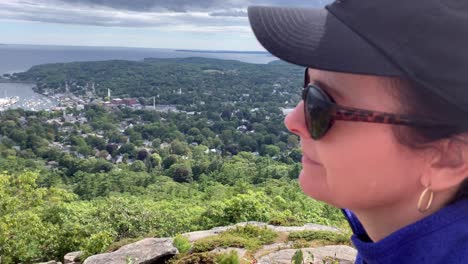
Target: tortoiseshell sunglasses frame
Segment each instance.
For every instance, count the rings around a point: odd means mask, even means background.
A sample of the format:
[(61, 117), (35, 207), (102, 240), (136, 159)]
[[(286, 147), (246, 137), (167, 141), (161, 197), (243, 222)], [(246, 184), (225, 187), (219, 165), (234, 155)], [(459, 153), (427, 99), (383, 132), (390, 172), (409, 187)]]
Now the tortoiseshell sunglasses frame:
[[(332, 126), (335, 120), (378, 123), (425, 127), (429, 127), (450, 126), (450, 125), (431, 119), (400, 114), (396, 114), (362, 109), (337, 105), (332, 97), (325, 91), (316, 84), (311, 84), (308, 74), (308, 68), (306, 68), (305, 73), (303, 90), (302, 91), (302, 99), (304, 102), (304, 114), (307, 127), (312, 138), (317, 140), (324, 136)], [(307, 105), (306, 105), (308, 93), (310, 88), (316, 89), (325, 96), (327, 97), (327, 101), (320, 99), (321, 103), (327, 104), (327, 111), (331, 118), (329, 124), (327, 124), (327, 128), (322, 128), (323, 132), (321, 132), (317, 135), (316, 131), (311, 131), (312, 129), (310, 125), (311, 121), (307, 117), (311, 115), (307, 113), (308, 109)]]

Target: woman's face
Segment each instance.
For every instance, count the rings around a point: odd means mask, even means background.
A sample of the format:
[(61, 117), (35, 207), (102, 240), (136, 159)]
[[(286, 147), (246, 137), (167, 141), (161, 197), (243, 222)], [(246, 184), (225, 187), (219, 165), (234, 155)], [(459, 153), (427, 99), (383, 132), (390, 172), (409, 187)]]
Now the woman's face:
[[(299, 177), (299, 181), (303, 191), (311, 197), (342, 208), (357, 209), (368, 209), (378, 207), (395, 205), (413, 198), (421, 189), (420, 179), (423, 162), (422, 157), (404, 146), (398, 143), (392, 131), (392, 125), (373, 123), (342, 121), (337, 120), (324, 137), (317, 141), (310, 138), (305, 124), (302, 101), (285, 117), (285, 124), (290, 131), (300, 137), (300, 143), (303, 154), (303, 169)], [(382, 77), (332, 72), (309, 69), (309, 76), (312, 83), (317, 81), (326, 85), (321, 87), (329, 93), (339, 105), (393, 113), (402, 113), (398, 100), (389, 93), (389, 84)], [(308, 160), (315, 160), (317, 164)]]

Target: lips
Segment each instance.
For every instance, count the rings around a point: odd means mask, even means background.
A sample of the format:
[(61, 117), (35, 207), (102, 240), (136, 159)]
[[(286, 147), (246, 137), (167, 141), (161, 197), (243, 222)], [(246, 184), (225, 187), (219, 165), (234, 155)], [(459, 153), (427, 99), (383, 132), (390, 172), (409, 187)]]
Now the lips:
[(307, 157), (308, 156), (304, 155), (302, 157), (302, 163), (306, 164), (317, 165), (321, 165), (320, 163)]

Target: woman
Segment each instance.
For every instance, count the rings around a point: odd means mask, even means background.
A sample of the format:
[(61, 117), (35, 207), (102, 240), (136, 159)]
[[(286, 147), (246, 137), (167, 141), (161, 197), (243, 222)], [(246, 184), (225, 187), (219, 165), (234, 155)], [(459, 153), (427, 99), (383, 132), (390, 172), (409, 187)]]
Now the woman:
[(303, 169), (298, 179), (303, 191), (311, 197), (341, 208), (353, 230), (352, 242), (359, 252), (355, 263), (468, 263), (468, 50), (468, 1), (444, 0), (404, 1), (386, 0), (341, 0), (327, 6), (325, 10), (299, 8), (249, 7), (250, 23), (259, 42), (274, 55), (286, 61), (307, 67), (301, 101), (285, 120), (285, 124), (290, 131), (299, 136), (303, 155)]

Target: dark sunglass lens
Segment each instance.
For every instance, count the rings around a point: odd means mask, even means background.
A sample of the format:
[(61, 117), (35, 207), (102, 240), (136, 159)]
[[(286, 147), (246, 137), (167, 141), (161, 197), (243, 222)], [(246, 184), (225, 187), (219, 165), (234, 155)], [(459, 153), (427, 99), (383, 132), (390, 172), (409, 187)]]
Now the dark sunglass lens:
[(319, 139), (324, 136), (330, 127), (332, 120), (331, 111), (331, 105), (329, 100), (324, 93), (319, 90), (315, 87), (312, 86), (308, 88), (308, 93), (306, 97), (305, 104), (305, 112), (306, 124), (311, 135), (312, 139)]

